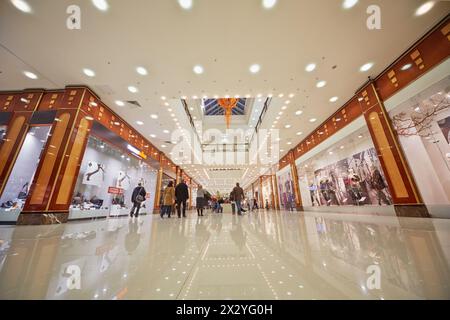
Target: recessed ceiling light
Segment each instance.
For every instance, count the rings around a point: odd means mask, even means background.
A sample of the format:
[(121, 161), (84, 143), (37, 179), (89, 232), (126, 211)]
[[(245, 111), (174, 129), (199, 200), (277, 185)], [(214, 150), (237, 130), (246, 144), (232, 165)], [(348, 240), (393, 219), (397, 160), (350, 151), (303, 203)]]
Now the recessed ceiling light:
[(115, 101), (116, 105), (117, 105), (121, 107), (122, 107), (126, 104), (124, 102), (120, 100), (117, 100)]
[(292, 93), (290, 95), (289, 93), (289, 98), (292, 98), (296, 95)]
[(368, 63), (367, 63), (360, 67), (360, 72), (366, 72), (372, 68), (374, 64), (375, 63), (370, 62)]
[(335, 97), (330, 98), (330, 100), (328, 101), (332, 102), (336, 102), (338, 99), (339, 98), (335, 96)]
[(162, 148), (166, 148), (167, 146), (163, 144), (164, 145), (161, 145)]
[(285, 95), (281, 93), (277, 96), (281, 98)]
[(425, 14), (431, 10), (434, 6), (435, 5), (435, 1), (427, 1), (427, 2), (423, 4), (416, 10), (415, 14), (416, 16), (420, 16)]
[(254, 64), (252, 65), (251, 65), (249, 69), (251, 73), (253, 73), (254, 74), (259, 72), (261, 68), (259, 64)]
[(198, 96), (194, 95), (193, 97), (192, 95), (192, 99), (196, 100), (197, 98), (198, 100)]
[(25, 76), (29, 78), (34, 80), (38, 79), (38, 76), (34, 73), (29, 71), (25, 71), (23, 72)]
[(167, 134), (169, 133), (169, 130), (164, 130), (163, 132)]
[(138, 89), (136, 87), (132, 86), (128, 86), (128, 90), (133, 93), (137, 93), (138, 91)]
[(141, 126), (144, 124), (142, 121), (136, 121), (136, 125), (137, 124)]
[(291, 125), (287, 124), (288, 125), (285, 125), (286, 130), (287, 129), (291, 128)]
[(202, 74), (204, 72), (204, 68), (200, 65), (197, 65), (193, 67), (193, 72), (197, 74)]
[(298, 136), (303, 134), (303, 132), (297, 132), (296, 135), (298, 135)]
[(89, 77), (93, 77), (95, 76), (95, 72), (93, 70), (86, 68), (84, 68), (83, 71), (84, 74)]
[(405, 71), (411, 68), (413, 66), (411, 65), (413, 64), (410, 63), (406, 64), (403, 66), (401, 68), (402, 71)]
[(280, 109), (285, 110), (287, 109), (287, 106), (284, 106)]
[(344, 0), (343, 3), (342, 7), (345, 9), (349, 9), (356, 5), (358, 2), (358, 0)]
[(293, 142), (289, 141), (288, 140), (287, 145), (291, 145), (292, 143)]
[(158, 115), (154, 114), (152, 114), (149, 116), (153, 119), (158, 119)]
[(154, 134), (150, 134), (150, 137), (155, 138), (156, 138), (156, 135)]
[(316, 66), (316, 64), (315, 63), (312, 63), (308, 64), (305, 68), (305, 69), (307, 72), (311, 72), (315, 70)]
[(300, 115), (304, 112), (301, 110), (299, 110), (295, 112), (296, 115)]
[(308, 121), (312, 123), (313, 123), (317, 121), (317, 119), (316, 118), (312, 118)]
[(265, 9), (271, 9), (276, 5), (277, 1), (278, 0), (262, 0), (262, 4)]
[(98, 9), (102, 11), (106, 11), (108, 10), (109, 6), (106, 0), (92, 0), (93, 5)]
[(280, 118), (280, 116), (278, 116), (277, 115), (276, 120), (279, 120)]
[(162, 101), (163, 100), (166, 100), (166, 97), (165, 96), (161, 96)]
[(281, 111), (277, 114), (282, 115), (283, 115), (283, 112)]
[(317, 82), (316, 86), (317, 88), (321, 88), (325, 86), (326, 85), (326, 81), (322, 81), (324, 80)]
[(90, 116), (86, 116), (85, 119), (90, 121), (94, 120), (94, 118)]
[(187, 10), (191, 9), (193, 5), (193, 1), (191, 0), (178, 0), (179, 5), (184, 9)]
[(144, 76), (149, 74), (148, 73), (148, 72), (146, 68), (140, 66), (136, 68), (137, 73)]
[(19, 10), (26, 13), (31, 13), (32, 11), (31, 6), (24, 0), (11, 0), (11, 3)]
[(340, 146), (340, 149), (344, 149), (344, 146)]

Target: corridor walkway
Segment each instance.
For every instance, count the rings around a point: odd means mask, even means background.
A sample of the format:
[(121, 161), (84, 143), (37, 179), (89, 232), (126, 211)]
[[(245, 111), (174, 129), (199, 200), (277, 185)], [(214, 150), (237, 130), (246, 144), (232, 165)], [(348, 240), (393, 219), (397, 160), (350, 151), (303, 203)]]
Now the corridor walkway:
[[(158, 216), (143, 216), (136, 220), (125, 218), (70, 223), (61, 225), (12, 227), (0, 225), (0, 299), (424, 299), (429, 298), (450, 299), (450, 220), (444, 220), (309, 213), (261, 211), (240, 217), (227, 214), (208, 214), (204, 217), (197, 217), (193, 212), (185, 219), (172, 218), (163, 220)], [(72, 284), (73, 270), (80, 270), (80, 289)]]

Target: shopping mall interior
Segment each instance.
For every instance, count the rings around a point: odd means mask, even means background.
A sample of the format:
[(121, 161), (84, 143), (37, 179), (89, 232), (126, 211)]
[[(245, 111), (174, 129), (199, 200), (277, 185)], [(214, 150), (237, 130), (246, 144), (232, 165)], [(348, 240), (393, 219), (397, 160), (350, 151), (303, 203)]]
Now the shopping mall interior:
[(0, 0), (0, 300), (450, 300), (450, 1), (411, 0)]

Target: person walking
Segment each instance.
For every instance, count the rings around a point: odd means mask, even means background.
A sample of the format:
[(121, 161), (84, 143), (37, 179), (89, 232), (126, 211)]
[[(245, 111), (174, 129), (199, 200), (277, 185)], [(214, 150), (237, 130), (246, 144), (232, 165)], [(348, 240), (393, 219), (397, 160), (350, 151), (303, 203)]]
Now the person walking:
[(196, 205), (198, 216), (203, 216), (203, 211), (205, 204), (205, 189), (200, 185), (199, 185), (197, 190)]
[[(189, 192), (188, 187), (184, 181), (183, 180), (176, 186), (175, 191), (175, 195), (177, 207), (177, 210), (178, 218), (181, 218), (181, 212), (183, 215), (183, 217), (186, 217), (186, 202), (189, 198)], [(181, 210), (181, 206), (183, 206), (182, 211)]]
[(171, 217), (172, 209), (175, 202), (175, 188), (173, 187), (173, 183), (174, 182), (170, 181), (165, 189), (163, 193), (163, 206), (161, 212), (161, 218), (163, 218), (165, 214), (167, 214), (169, 219)]
[(141, 205), (145, 200), (146, 195), (146, 191), (144, 187), (143, 187), (141, 183), (138, 183), (138, 186), (134, 188), (132, 195), (131, 200), (133, 204), (130, 214), (130, 217), (134, 217), (132, 216), (138, 217)]
[(243, 189), (240, 187), (239, 183), (236, 183), (236, 185), (232, 191), (235, 203), (236, 203), (236, 207), (238, 215), (242, 215), (242, 208), (241, 204), (245, 197)]

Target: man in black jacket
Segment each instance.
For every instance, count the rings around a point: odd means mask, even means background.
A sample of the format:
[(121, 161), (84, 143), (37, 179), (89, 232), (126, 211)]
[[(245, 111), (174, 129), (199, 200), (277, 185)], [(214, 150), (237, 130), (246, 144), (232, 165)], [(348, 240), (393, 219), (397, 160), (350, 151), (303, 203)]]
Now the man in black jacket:
[(189, 198), (189, 192), (188, 187), (184, 181), (183, 180), (176, 186), (175, 191), (175, 195), (177, 207), (177, 210), (178, 218), (181, 218), (181, 204), (183, 207), (183, 217), (186, 217), (186, 202)]
[(145, 189), (140, 182), (137, 187), (134, 188), (131, 199), (133, 206), (130, 213), (130, 217), (134, 217), (133, 216), (134, 213), (135, 217), (138, 217), (140, 208), (141, 207), (141, 203), (145, 201), (146, 194), (146, 190)]

